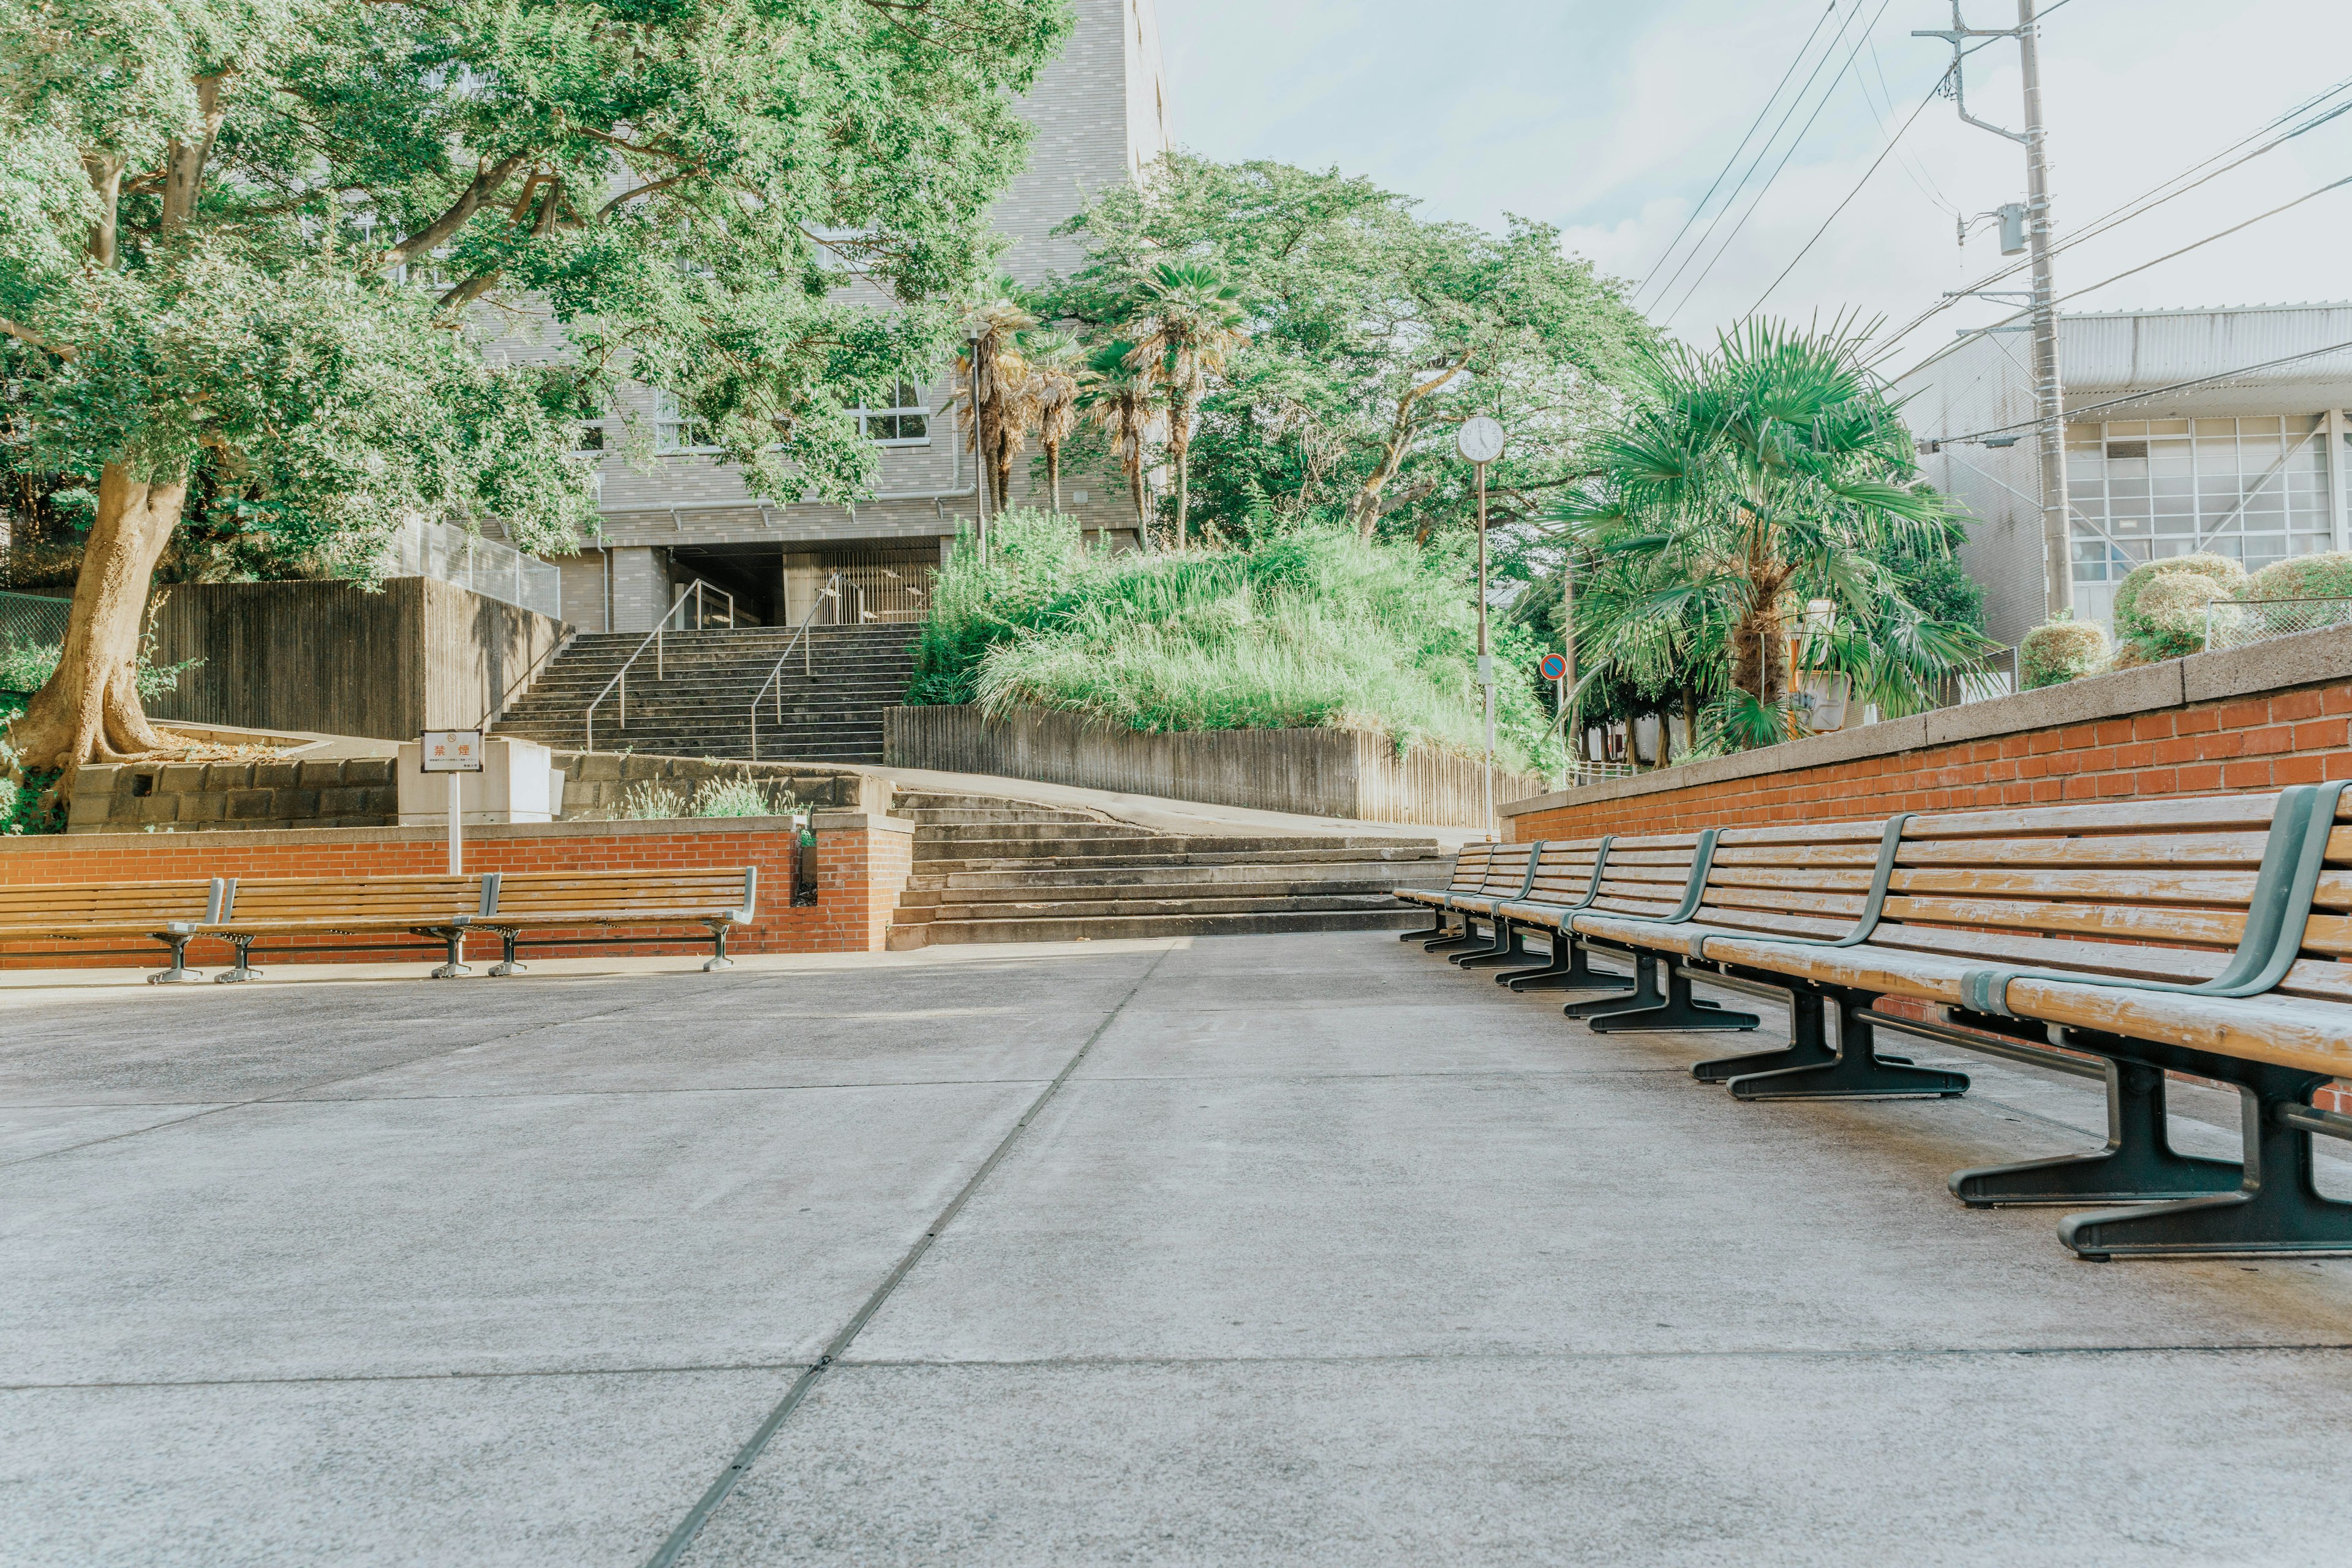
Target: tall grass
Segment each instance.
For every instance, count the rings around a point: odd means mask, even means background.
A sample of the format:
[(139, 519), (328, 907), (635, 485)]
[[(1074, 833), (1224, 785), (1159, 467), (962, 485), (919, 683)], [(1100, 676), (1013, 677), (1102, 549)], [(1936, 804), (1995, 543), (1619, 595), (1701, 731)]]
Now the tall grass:
[[(1108, 554), (1088, 547), (1070, 520), (1015, 510), (991, 521), (992, 561), (982, 566), (967, 539), (941, 574), (916, 652), (917, 678), (909, 703), (976, 702), (989, 710), (1034, 706), (1080, 712), (1143, 731), (1328, 727), (1385, 734), (1402, 749), (1416, 740), (1469, 755), (1483, 751), (1483, 706), (1475, 680), (1475, 605), (1456, 570), (1409, 549), (1361, 543), (1352, 533), (1306, 528), (1245, 548), (1160, 555)], [(1499, 760), (1515, 768), (1557, 763), (1530, 679), (1536, 653), (1524, 632), (1496, 624)]]

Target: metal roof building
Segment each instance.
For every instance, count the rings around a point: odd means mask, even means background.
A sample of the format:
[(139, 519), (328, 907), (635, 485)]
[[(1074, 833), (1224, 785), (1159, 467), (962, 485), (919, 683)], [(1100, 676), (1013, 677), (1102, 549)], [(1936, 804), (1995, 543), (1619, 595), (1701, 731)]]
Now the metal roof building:
[[(2290, 555), (2349, 549), (2344, 472), (2352, 395), (2352, 302), (2062, 315), (2060, 325), (2071, 513), (2072, 600), (2077, 618), (2110, 619), (2116, 585), (2133, 566), (2153, 558), (2203, 551), (2239, 557), (2251, 571)], [(2011, 644), (2045, 616), (2030, 342), (2021, 323), (1968, 333), (1895, 383), (1928, 479), (1965, 505), (1973, 521), (1963, 563), (1986, 588), (1990, 635)]]

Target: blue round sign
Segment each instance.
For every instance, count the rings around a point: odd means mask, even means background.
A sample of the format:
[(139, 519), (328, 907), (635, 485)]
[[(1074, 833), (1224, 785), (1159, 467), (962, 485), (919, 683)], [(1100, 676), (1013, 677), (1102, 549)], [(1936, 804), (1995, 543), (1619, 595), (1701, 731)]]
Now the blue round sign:
[(1564, 679), (1567, 669), (1567, 664), (1564, 655), (1558, 653), (1549, 653), (1542, 658), (1539, 668), (1543, 679), (1555, 681)]

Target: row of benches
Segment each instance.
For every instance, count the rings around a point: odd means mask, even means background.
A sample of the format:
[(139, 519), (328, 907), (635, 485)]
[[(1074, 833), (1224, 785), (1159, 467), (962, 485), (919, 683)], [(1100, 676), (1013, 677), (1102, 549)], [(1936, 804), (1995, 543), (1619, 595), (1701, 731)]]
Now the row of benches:
[(0, 888), (0, 942), (115, 940), (145, 935), (169, 947), (170, 967), (149, 977), (153, 984), (202, 980), (185, 963), (187, 944), (197, 938), (217, 938), (235, 948), (235, 966), (214, 977), (222, 983), (252, 980), (251, 946), (264, 937), (415, 934), (443, 942), (446, 961), (431, 973), (443, 979), (470, 973), (461, 956), (466, 937), (481, 932), (502, 938), (504, 955), (491, 975), (519, 973), (518, 944), (527, 934), (597, 928), (700, 929), (714, 948), (705, 971), (730, 968), (725, 947), (730, 929), (755, 918), (757, 868), (692, 871), (580, 872), (252, 879), (224, 878), (135, 884)]
[[(1882, 820), (1465, 847), (1449, 887), (1398, 894), (1435, 912), (1434, 925), (1405, 934), (1469, 967), (1519, 964), (1524, 937), (1547, 937), (1550, 962), (1497, 974), (1511, 988), (1603, 992), (1564, 1009), (1599, 1031), (1754, 1030), (1759, 1016), (1694, 996), (1693, 981), (1789, 998), (1791, 1041), (1784, 1048), (1699, 1062), (1692, 1072), (1745, 1100), (1853, 1096), (1958, 1096), (1969, 1077), (1878, 1051), (1877, 1034), (1887, 1029), (2105, 1079), (2111, 1129), (2104, 1150), (1955, 1173), (1950, 1189), (1967, 1204), (2112, 1205), (2066, 1217), (2060, 1239), (2083, 1256), (2352, 1250), (2352, 1205), (2325, 1198), (2314, 1185), (2314, 1134), (2352, 1135), (2352, 1119), (2313, 1108), (2314, 1092), (2352, 1068), (2352, 805), (2339, 784), (2214, 798), (1895, 816)], [(2165, 1072), (2212, 1079), (2238, 1089), (2243, 1108), (2243, 1163), (2200, 1159), (2174, 1151), (2166, 1132)], [(1882, 996), (1933, 1005), (1934, 1023), (1875, 1010)], [(1593, 970), (1594, 952), (1629, 962), (1630, 975)]]

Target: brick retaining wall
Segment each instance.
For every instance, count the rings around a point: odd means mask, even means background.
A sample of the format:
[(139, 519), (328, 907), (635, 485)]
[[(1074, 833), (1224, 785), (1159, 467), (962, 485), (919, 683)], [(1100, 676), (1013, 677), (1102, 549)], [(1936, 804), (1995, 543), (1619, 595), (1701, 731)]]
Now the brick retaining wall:
[[(759, 873), (757, 919), (730, 936), (730, 952), (738, 953), (877, 952), (911, 870), (914, 823), (856, 813), (815, 814), (817, 899), (814, 905), (793, 906), (796, 842), (788, 819), (761, 818), (484, 826), (467, 831), (464, 858), (466, 871), (524, 872), (753, 867)], [(438, 874), (446, 868), (446, 838), (437, 829), (395, 827), (180, 836), (98, 834), (0, 839), (0, 879), (17, 886), (167, 880), (220, 876), (246, 878)], [(0, 967), (157, 967), (160, 943), (0, 943)], [(399, 937), (266, 939), (255, 947), (257, 961), (291, 943), (324, 950), (299, 954), (300, 962), (383, 962), (396, 955), (364, 948)], [(623, 931), (610, 933), (640, 939), (586, 952), (687, 954), (691, 947), (676, 937)], [(211, 968), (226, 962), (228, 944), (201, 937), (191, 948), (191, 964)], [(525, 941), (524, 956), (565, 956), (568, 950)], [(468, 954), (497, 953), (497, 939), (484, 936), (468, 942)], [(603, 935), (596, 931), (550, 931), (549, 942)], [(410, 952), (422, 959), (432, 951), (418, 938)]]

